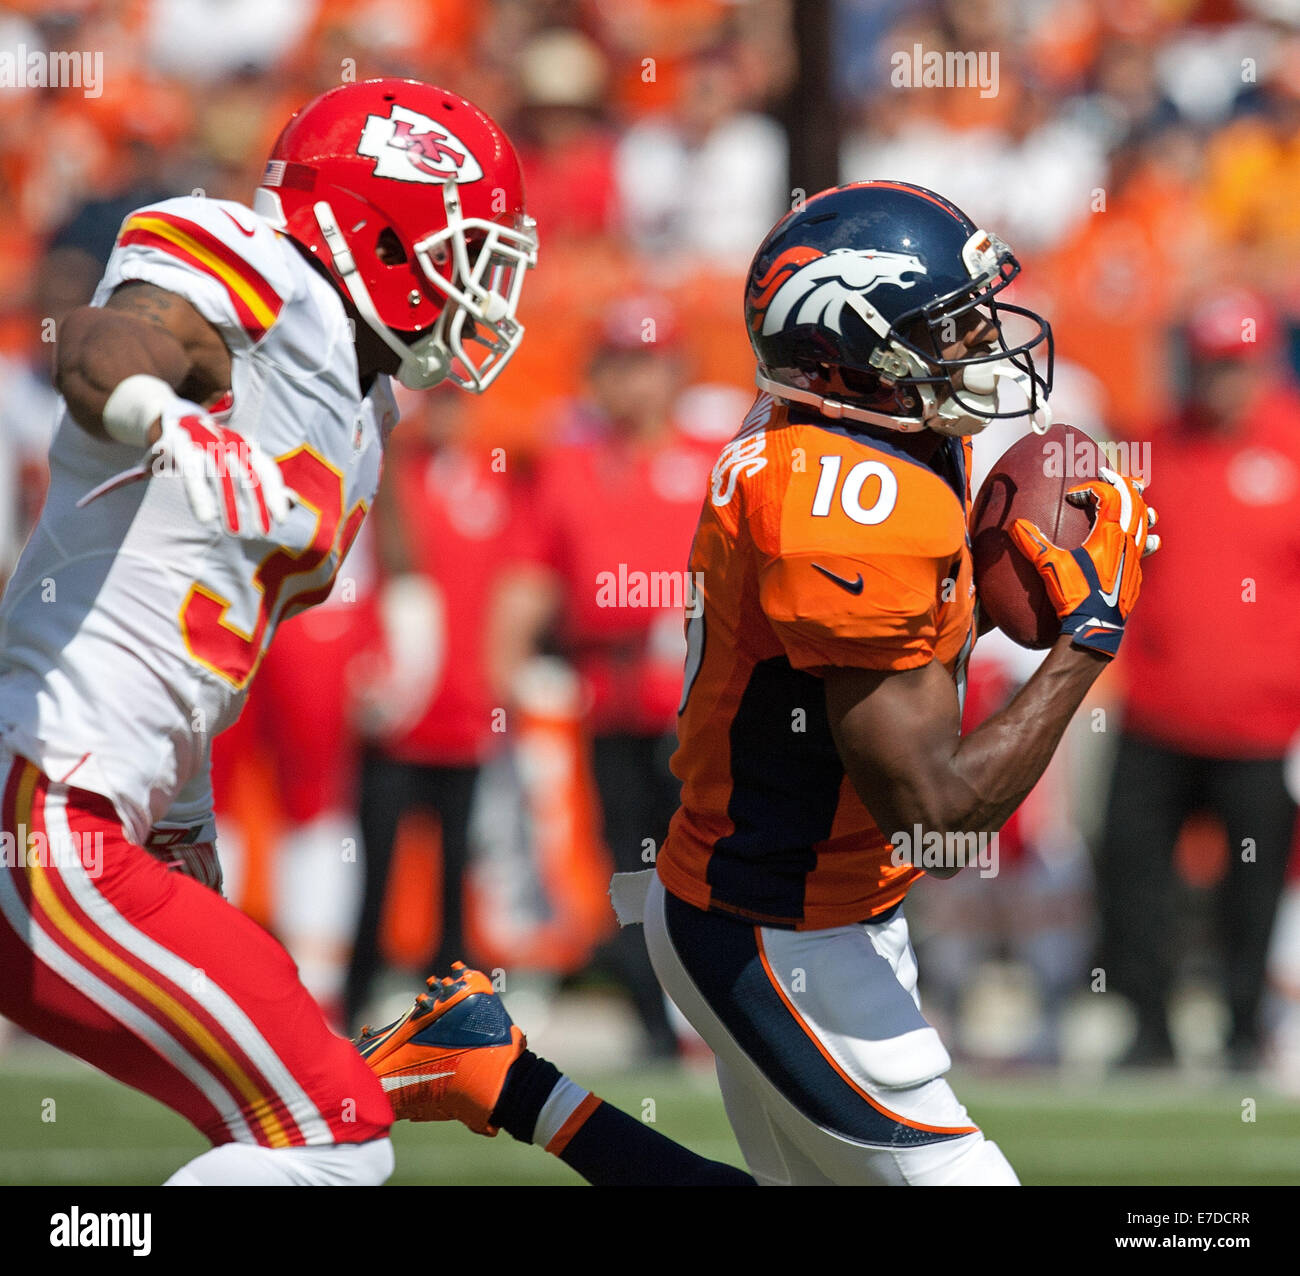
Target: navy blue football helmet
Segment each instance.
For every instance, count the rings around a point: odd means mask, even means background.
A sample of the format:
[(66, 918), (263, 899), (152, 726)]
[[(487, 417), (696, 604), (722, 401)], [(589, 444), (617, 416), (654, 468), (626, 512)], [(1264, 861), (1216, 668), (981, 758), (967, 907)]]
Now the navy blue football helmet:
[[(1028, 416), (1037, 429), (1046, 429), (1054, 350), (1049, 323), (1032, 311), (996, 299), (1022, 269), (1006, 242), (979, 228), (956, 206), (925, 188), (898, 182), (869, 180), (822, 191), (781, 219), (761, 244), (749, 269), (745, 302), (747, 328), (758, 363), (757, 384), (781, 400), (810, 405), (823, 415), (909, 432), (929, 428), (948, 435), (973, 435), (994, 419)], [(999, 383), (1006, 379), (1020, 388), (1025, 404), (999, 411)], [(1015, 315), (1025, 338), (1013, 344), (1002, 326), (1007, 315)], [(944, 357), (956, 346), (962, 357)]]

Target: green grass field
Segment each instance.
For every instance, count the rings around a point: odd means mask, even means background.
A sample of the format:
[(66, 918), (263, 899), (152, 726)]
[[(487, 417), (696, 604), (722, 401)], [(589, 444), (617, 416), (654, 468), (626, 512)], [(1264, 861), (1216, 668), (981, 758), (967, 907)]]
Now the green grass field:
[[(1300, 1183), (1300, 1099), (1278, 1097), (1250, 1081), (1220, 1081), (1197, 1086), (1172, 1075), (1125, 1078), (1100, 1085), (1069, 1083), (1043, 1076), (994, 1079), (957, 1074), (953, 1080), (972, 1115), (1002, 1147), (1027, 1184), (1255, 1185)], [(156, 1184), (205, 1145), (185, 1121), (151, 1100), (53, 1052), (25, 1047), (0, 1056), (0, 1185)], [(488, 1141), (458, 1127), (398, 1125), (395, 1134), (398, 1158), (397, 1184), (578, 1184), (578, 1178), (557, 1160), (503, 1136)], [(581, 1075), (578, 1079), (638, 1117), (646, 1113), (650, 1099), (657, 1128), (709, 1157), (741, 1163), (711, 1076), (672, 1069), (638, 1070), (617, 1074)], [(1243, 1121), (1243, 1098), (1255, 1100), (1254, 1121)]]

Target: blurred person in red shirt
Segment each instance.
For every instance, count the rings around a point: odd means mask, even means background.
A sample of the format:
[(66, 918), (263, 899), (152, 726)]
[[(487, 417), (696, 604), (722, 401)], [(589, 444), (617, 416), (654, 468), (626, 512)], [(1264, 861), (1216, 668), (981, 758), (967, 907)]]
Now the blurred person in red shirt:
[(615, 135), (605, 122), (605, 88), (609, 72), (601, 50), (579, 31), (553, 28), (535, 36), (522, 50), (519, 69), (522, 98), (518, 119), (512, 125), (512, 137), (516, 137), (530, 202), (539, 224), (546, 226), (548, 237), (585, 239), (608, 234), (615, 223), (618, 204), (614, 169)]
[[(604, 839), (619, 871), (643, 870), (653, 860), (677, 805), (679, 786), (669, 772), (685, 651), (683, 612), (695, 598), (686, 566), (703, 488), (717, 446), (680, 430), (673, 414), (686, 380), (681, 335), (671, 304), (662, 296), (633, 296), (611, 307), (587, 372), (587, 394), (569, 404), (558, 430), (562, 443), (541, 460), (536, 474), (533, 543), (536, 565), (530, 623), (514, 631), (515, 666), (545, 645), (572, 661), (585, 687), (594, 776), (602, 809)], [(602, 956), (630, 993), (648, 1038), (650, 1055), (675, 1057), (678, 1043), (640, 935), (630, 927), (614, 937)]]
[(499, 630), (516, 625), (510, 602), (521, 595), (510, 587), (509, 564), (519, 552), (527, 516), (502, 450), (473, 449), (464, 442), (462, 396), (454, 388), (430, 391), (404, 413), (403, 430), (393, 435), (373, 516), (380, 576), (374, 631), (381, 636), (379, 647), (354, 668), (362, 732), (367, 738), (360, 774), (360, 821), (365, 863), (363, 898), (345, 996), (347, 1020), (358, 1022), (381, 964), (380, 927), (399, 825), (414, 810), (436, 815), (441, 828), (442, 916), (438, 946), (425, 965), (439, 971), (466, 957), (462, 884), (468, 864), (470, 811), (481, 764), (502, 736), (493, 732), (494, 707), (504, 702), (493, 682), (489, 653), (501, 645)]
[(1128, 689), (1098, 867), (1104, 970), (1135, 1006), (1139, 1029), (1125, 1062), (1156, 1065), (1174, 1060), (1166, 1016), (1176, 963), (1176, 894), (1172, 851), (1189, 814), (1208, 810), (1225, 824), (1229, 854), (1218, 900), (1230, 1021), (1229, 1064), (1248, 1069), (1258, 1060), (1260, 1037), (1258, 1018), (1270, 937), (1297, 810), (1284, 785), (1283, 756), (1300, 727), (1300, 673), (1292, 655), (1300, 646), (1300, 523), (1294, 515), (1300, 492), (1300, 389), (1285, 369), (1279, 321), (1263, 297), (1234, 289), (1193, 306), (1188, 330), (1189, 378), (1181, 412), (1156, 438), (1151, 468), (1159, 485), (1161, 528), (1168, 551), (1144, 586), (1143, 615), (1122, 658)]

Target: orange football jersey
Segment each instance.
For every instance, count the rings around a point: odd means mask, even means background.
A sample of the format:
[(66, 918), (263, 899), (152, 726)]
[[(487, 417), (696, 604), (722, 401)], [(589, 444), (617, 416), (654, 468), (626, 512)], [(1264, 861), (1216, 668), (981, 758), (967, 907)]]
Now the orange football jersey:
[(812, 930), (860, 922), (896, 906), (920, 870), (891, 863), (892, 846), (878, 829), (847, 778), (829, 729), (820, 671), (835, 665), (901, 671), (938, 659), (960, 683), (973, 637), (974, 590), (968, 537), (970, 441), (945, 440), (931, 465), (922, 464), (894, 444), (760, 395), (739, 433), (724, 447), (716, 463), (691, 553), (687, 661), (673, 772), (683, 783), (681, 804), (657, 864), (665, 888), (695, 906), (770, 925)]

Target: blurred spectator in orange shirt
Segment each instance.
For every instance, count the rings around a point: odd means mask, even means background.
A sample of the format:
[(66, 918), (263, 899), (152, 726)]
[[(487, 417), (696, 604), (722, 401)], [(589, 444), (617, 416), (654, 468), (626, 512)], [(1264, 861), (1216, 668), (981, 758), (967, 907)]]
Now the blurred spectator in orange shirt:
[(1194, 277), (1202, 285), (1208, 274), (1222, 280), (1199, 204), (1200, 145), (1196, 133), (1181, 124), (1125, 146), (1113, 155), (1111, 180), (1097, 192), (1090, 214), (1053, 252), (1046, 273), (1051, 275), (1053, 328), (1061, 355), (1081, 365), (1099, 379), (1108, 393), (1104, 411), (1120, 437), (1135, 436), (1168, 412), (1169, 368), (1164, 334), (1186, 301), (1186, 291)]
[(1174, 1058), (1165, 1015), (1175, 972), (1176, 884), (1171, 860), (1180, 829), (1190, 813), (1208, 810), (1226, 826), (1228, 857), (1219, 897), (1227, 1003), (1231, 1018), (1228, 1058), (1235, 1067), (1253, 1067), (1261, 1046), (1258, 1018), (1269, 941), (1297, 810), (1283, 783), (1284, 755), (1300, 727), (1300, 596), (1295, 587), (1300, 571), (1300, 389), (1283, 367), (1278, 320), (1262, 297), (1240, 291), (1215, 294), (1192, 310), (1188, 337), (1192, 371), (1180, 414), (1154, 441), (1149, 478), (1165, 545), (1146, 574), (1137, 622), (1119, 660), (1129, 686), (1098, 867), (1104, 967), (1114, 988), (1131, 999), (1138, 1013), (1138, 1034), (1127, 1059), (1136, 1064), (1166, 1063)]
[(1251, 109), (1213, 137), (1207, 147), (1204, 204), (1224, 250), (1225, 264), (1235, 280), (1286, 296), (1293, 311), (1300, 309), (1300, 165), (1300, 37), (1293, 36), (1274, 49), (1271, 65), (1256, 94), (1245, 104)]

